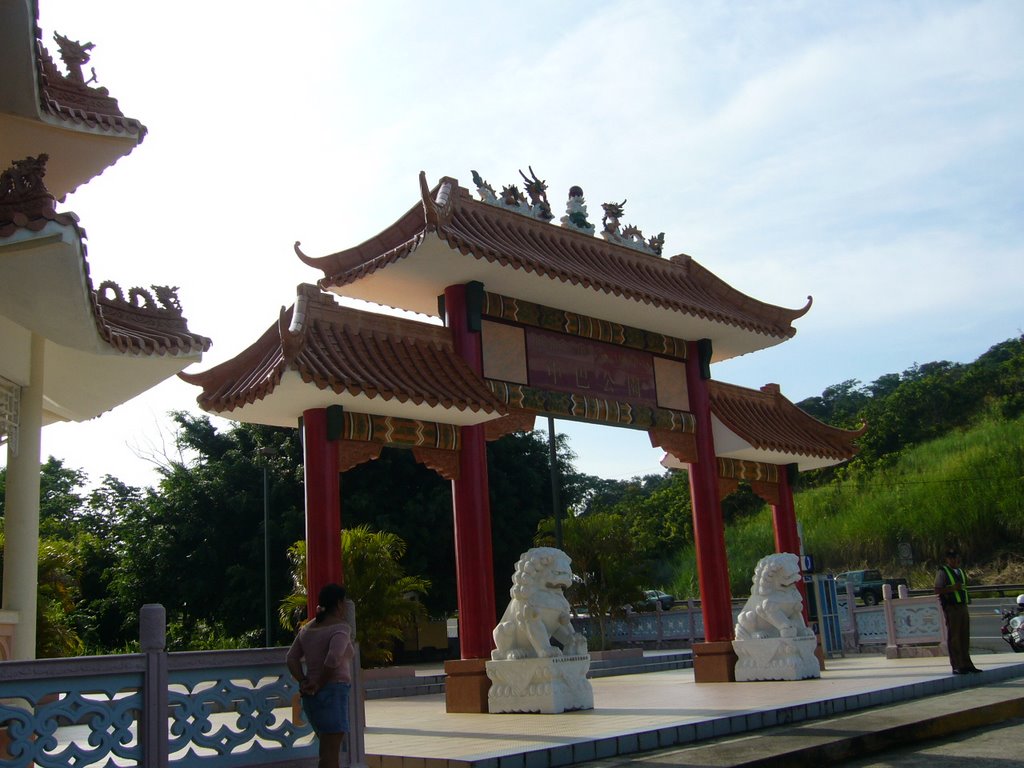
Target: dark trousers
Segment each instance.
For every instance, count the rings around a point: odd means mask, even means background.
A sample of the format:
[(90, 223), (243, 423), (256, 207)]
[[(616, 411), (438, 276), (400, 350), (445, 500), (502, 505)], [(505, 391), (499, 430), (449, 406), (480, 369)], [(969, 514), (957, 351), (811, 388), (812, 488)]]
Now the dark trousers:
[(943, 606), (947, 627), (947, 640), (950, 663), (954, 671), (968, 670), (974, 667), (969, 652), (970, 626), (968, 606), (962, 602)]

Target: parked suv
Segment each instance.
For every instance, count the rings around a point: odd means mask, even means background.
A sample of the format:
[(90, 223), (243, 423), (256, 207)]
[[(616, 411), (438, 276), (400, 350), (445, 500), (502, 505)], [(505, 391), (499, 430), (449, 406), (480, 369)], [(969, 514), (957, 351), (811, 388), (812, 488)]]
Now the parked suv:
[(662, 610), (667, 611), (673, 607), (675, 600), (674, 596), (659, 590), (644, 590), (644, 599), (636, 604), (635, 609), (639, 611), (651, 611), (656, 609), (659, 604)]
[(867, 605), (875, 605), (883, 600), (883, 584), (889, 584), (895, 593), (900, 585), (907, 585), (907, 580), (903, 578), (883, 578), (880, 571), (876, 569), (843, 572), (835, 576), (835, 582), (836, 590), (841, 594), (845, 592), (847, 583), (852, 585), (854, 597), (859, 598)]

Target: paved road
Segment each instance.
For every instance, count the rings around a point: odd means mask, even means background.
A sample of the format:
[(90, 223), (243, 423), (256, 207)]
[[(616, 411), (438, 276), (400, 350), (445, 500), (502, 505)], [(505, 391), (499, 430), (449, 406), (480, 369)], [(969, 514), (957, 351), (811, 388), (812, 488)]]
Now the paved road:
[(967, 765), (971, 768), (1007, 768), (1024, 764), (1024, 719), (1014, 718), (992, 726), (959, 734), (955, 736), (922, 743), (901, 749), (839, 763), (843, 768), (960, 768)]

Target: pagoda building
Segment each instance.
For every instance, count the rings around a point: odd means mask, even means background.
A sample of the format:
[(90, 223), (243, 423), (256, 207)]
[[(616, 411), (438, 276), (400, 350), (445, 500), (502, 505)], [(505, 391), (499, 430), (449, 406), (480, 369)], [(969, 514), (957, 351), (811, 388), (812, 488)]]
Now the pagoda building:
[(93, 46), (53, 35), (67, 74), (60, 71), (43, 42), (36, 5), (32, 0), (11, 0), (0, 5), (0, 213), (0, 444), (7, 443), (3, 600), (0, 612), (0, 661), (36, 658), (36, 635), (41, 429), (52, 422), (90, 420), (158, 384), (201, 358), (212, 342), (189, 330), (173, 287), (123, 288), (112, 280), (95, 285), (89, 270), (84, 230), (73, 212), (57, 212), (57, 203), (142, 143), (147, 129), (137, 120), (125, 117), (105, 88), (92, 87), (81, 72)]
[[(417, 459), (452, 481), (461, 660), (446, 664), (448, 711), (487, 711), (484, 662), (490, 655), (495, 612), (485, 443), (510, 431), (532, 429), (536, 416), (566, 418), (648, 431), (652, 444), (666, 449), (665, 464), (689, 469), (706, 642), (694, 649), (697, 682), (733, 679), (732, 614), (720, 498), (745, 479), (773, 505), (778, 549), (799, 553), (790, 482), (795, 471), (834, 464), (853, 457), (858, 434), (819, 423), (787, 401), (773, 384), (759, 392), (711, 380), (711, 363), (779, 344), (795, 334), (793, 323), (811, 308), (788, 309), (758, 301), (729, 286), (688, 255), (662, 257), (663, 234), (646, 239), (638, 228), (620, 226), (624, 203), (604, 204), (602, 221), (591, 223), (582, 190), (571, 188), (564, 216), (555, 222), (544, 184), (531, 171), (522, 194), (513, 184), (498, 193), (474, 171), (476, 198), (454, 178), (444, 177), (432, 189), (420, 174), (420, 201), (390, 227), (357, 247), (320, 257), (307, 256), (296, 242), (297, 257), (323, 274), (316, 285), (300, 285), (295, 302), (246, 351), (208, 371), (180, 376), (203, 389), (197, 400), (204, 409), (234, 420), (303, 427), (305, 452), (308, 577), (311, 595), (321, 583), (344, 578), (337, 542), (343, 510), (338, 473), (378, 455), (383, 446), (411, 447)], [(340, 306), (330, 293), (440, 318), (443, 327)]]

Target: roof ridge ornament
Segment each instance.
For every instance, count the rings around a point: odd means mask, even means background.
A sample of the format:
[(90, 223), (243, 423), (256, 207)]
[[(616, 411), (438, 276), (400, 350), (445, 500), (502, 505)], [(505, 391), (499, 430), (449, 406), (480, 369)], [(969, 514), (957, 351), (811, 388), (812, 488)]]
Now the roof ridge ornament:
[(530, 177), (518, 170), (524, 181), (525, 196), (515, 183), (503, 187), (499, 196), (493, 186), (481, 177), (477, 170), (470, 170), (481, 202), (507, 209), (547, 223), (554, 218), (546, 193), (548, 186), (545, 180), (540, 180), (529, 165)]
[(436, 195), (432, 199), (427, 182), (425, 171), (421, 170), (419, 176), (422, 202), (428, 228), (435, 230), (449, 222), (453, 213), (455, 195), (454, 190), (458, 188), (457, 180), (447, 176), (442, 178), (438, 185)]
[(82, 67), (91, 60), (89, 52), (96, 46), (90, 42), (83, 44), (78, 41), (74, 41), (55, 32), (53, 38), (59, 47), (60, 57), (68, 72), (67, 79), (79, 85), (85, 85), (97, 81), (95, 68), (90, 68), (92, 76), (87, 82), (82, 73)]
[(659, 256), (662, 255), (664, 240), (664, 231), (648, 240), (644, 239), (643, 232), (634, 225), (627, 225), (620, 232), (620, 220), (624, 214), (624, 208), (627, 201), (625, 198), (621, 203), (603, 203), (602, 207), (604, 211), (602, 237), (607, 241)]
[(45, 152), (35, 157), (29, 156), (21, 160), (14, 160), (10, 167), (0, 172), (0, 220), (12, 219), (14, 214), (19, 213), (31, 218), (55, 212), (56, 206), (56, 199), (48, 190), (43, 180), (46, 172), (46, 165), (49, 158)]
[[(475, 170), (470, 170), (481, 202), (498, 207), (505, 208), (541, 221), (551, 222), (554, 218), (546, 193), (548, 186), (546, 181), (538, 178), (532, 167), (528, 166), (530, 176), (519, 170), (528, 200), (515, 184), (504, 186), (500, 194)], [(620, 203), (606, 203), (602, 206), (604, 210), (602, 237), (609, 242), (661, 257), (663, 253), (664, 232), (645, 240), (642, 230), (632, 224), (620, 229), (620, 223), (627, 200)], [(574, 185), (570, 188), (566, 208), (566, 214), (559, 219), (561, 226), (591, 235), (595, 234), (596, 228), (587, 218), (588, 214), (582, 188)]]
[(150, 312), (178, 317), (182, 316), (182, 308), (177, 294), (178, 286), (150, 285), (152, 291), (139, 287), (133, 287), (129, 289), (127, 299), (118, 283), (112, 280), (107, 280), (102, 282), (96, 290), (96, 296), (99, 304), (124, 310), (144, 310)]
[(582, 188), (578, 186), (572, 186), (569, 191), (565, 215), (560, 220), (562, 226), (580, 231), (592, 235), (596, 232), (596, 227), (587, 220), (588, 213)]

